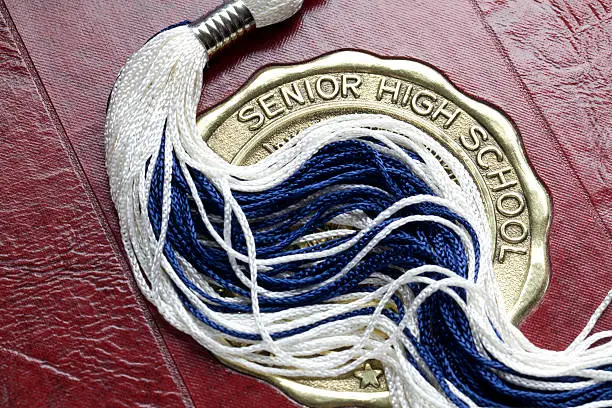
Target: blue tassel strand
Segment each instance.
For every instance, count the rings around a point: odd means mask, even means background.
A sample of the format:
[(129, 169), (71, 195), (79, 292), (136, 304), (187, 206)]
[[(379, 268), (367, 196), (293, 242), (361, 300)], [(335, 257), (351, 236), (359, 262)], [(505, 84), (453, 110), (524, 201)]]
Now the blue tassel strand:
[[(400, 199), (420, 194), (433, 195), (432, 190), (408, 168), (396, 159), (382, 155), (364, 142), (346, 141), (330, 144), (322, 149), (289, 178), (274, 188), (260, 193), (241, 193), (234, 195), (251, 224), (259, 257), (266, 257), (305, 253), (327, 248), (346, 242), (348, 238), (338, 238), (311, 247), (297, 248), (292, 244), (297, 238), (318, 231), (340, 214), (361, 211), (372, 218)], [(405, 334), (412, 338), (420, 355), (449, 399), (461, 407), (468, 407), (445, 385), (448, 380), (481, 407), (571, 407), (594, 401), (603, 401), (612, 397), (610, 383), (602, 383), (581, 389), (562, 392), (536, 392), (507, 383), (497, 375), (497, 370), (517, 374), (501, 363), (480, 354), (473, 341), (468, 321), (454, 300), (444, 293), (436, 293), (418, 309), (420, 335), (418, 342), (406, 328)], [(262, 313), (329, 301), (342, 295), (369, 291), (364, 281), (374, 273), (380, 273), (396, 279), (398, 271), (431, 264), (446, 268), (467, 279), (467, 258), (460, 238), (451, 230), (436, 223), (422, 222), (397, 229), (379, 244), (380, 251), (371, 253), (343, 278), (331, 284), (288, 298), (259, 297)], [(164, 253), (186, 286), (207, 300), (216, 311), (226, 313), (253, 312), (249, 304), (238, 305), (213, 299), (204, 293), (182, 272), (174, 253), (180, 254), (203, 275), (211, 279), (233, 296), (248, 298), (249, 290), (237, 280), (223, 250), (200, 243), (213, 240), (203, 225), (191, 216), (197, 211), (190, 199), (190, 190), (176, 161), (173, 166), (172, 191), (172, 208)], [(442, 206), (430, 204), (418, 204), (405, 209), (372, 230), (354, 247), (314, 265), (309, 261), (289, 263), (277, 266), (259, 276), (258, 285), (273, 292), (304, 288), (323, 282), (341, 270), (382, 228), (403, 217), (417, 214), (438, 216), (463, 226), (470, 232), (475, 248), (479, 245), (475, 232), (465, 220)], [(158, 157), (149, 200), (149, 215), (156, 234), (160, 231), (164, 166), (162, 149)], [(210, 216), (223, 217), (224, 203), (218, 191), (200, 172), (189, 169)], [(292, 336), (331, 322), (372, 313), (375, 308), (369, 307), (340, 315), (294, 330), (273, 334), (274, 339)], [(237, 339), (257, 341), (261, 336), (233, 331), (212, 322), (196, 310), (185, 296), (181, 296), (186, 308), (205, 324)], [(235, 222), (232, 226), (233, 247), (240, 251), (246, 250), (241, 228)], [(395, 298), (399, 313), (386, 310), (384, 316), (400, 324), (403, 305)], [(423, 285), (411, 285), (410, 289), (417, 295), (423, 289)], [(360, 186), (334, 190), (347, 184)], [(458, 295), (465, 299), (465, 292), (456, 288)], [(314, 194), (326, 189), (330, 191), (312, 198)], [(432, 273), (430, 279), (441, 279)], [(609, 371), (612, 366), (599, 367)], [(305, 204), (291, 208), (301, 201)]]

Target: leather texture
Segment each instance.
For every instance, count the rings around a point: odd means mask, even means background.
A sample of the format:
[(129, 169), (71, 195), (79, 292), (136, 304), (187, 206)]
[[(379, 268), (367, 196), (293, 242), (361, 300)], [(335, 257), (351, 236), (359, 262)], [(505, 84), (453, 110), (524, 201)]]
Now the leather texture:
[[(272, 387), (225, 368), (196, 343), (167, 325), (138, 293), (121, 249), (117, 220), (109, 194), (104, 165), (103, 132), (105, 104), (113, 82), (126, 58), (154, 33), (176, 21), (196, 17), (218, 5), (218, 0), (133, 0), (50, 0), (44, 1), (0, 0), (0, 311), (0, 407), (136, 407), (293, 407), (292, 403)], [(211, 63), (200, 109), (205, 110), (227, 98), (264, 65), (302, 62), (339, 49), (359, 49), (385, 56), (412, 58), (432, 64), (464, 91), (501, 108), (516, 123), (533, 166), (550, 191), (554, 208), (550, 239), (551, 285), (543, 302), (520, 328), (538, 345), (562, 350), (577, 335), (612, 285), (612, 141), (611, 137), (612, 5), (609, 0), (544, 0), (537, 2), (513, 0), (306, 0), (302, 14), (285, 24), (261, 30)], [(601, 320), (599, 329), (612, 329), (611, 311)]]

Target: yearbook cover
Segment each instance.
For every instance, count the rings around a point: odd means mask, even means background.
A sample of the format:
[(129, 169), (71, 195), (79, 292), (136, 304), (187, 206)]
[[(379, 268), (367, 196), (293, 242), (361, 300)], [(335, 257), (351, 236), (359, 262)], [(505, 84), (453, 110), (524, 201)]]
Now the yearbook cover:
[[(127, 58), (153, 35), (173, 23), (196, 18), (218, 6), (218, 0), (65, 1), (0, 0), (0, 313), (0, 407), (249, 407), (292, 407), (297, 405), (269, 384), (226, 367), (192, 339), (170, 326), (139, 292), (123, 250), (117, 215), (111, 199), (105, 165), (104, 126), (107, 100), (115, 80)], [(559, 1), (481, 0), (306, 0), (302, 12), (284, 24), (260, 30), (214, 58), (207, 72), (199, 110), (203, 113), (237, 92), (261, 67), (301, 63), (337, 50), (358, 50), (379, 56), (417, 60), (437, 69), (464, 93), (498, 108), (510, 118), (521, 136), (528, 160), (552, 198), (552, 220), (549, 237), (550, 282), (543, 299), (518, 327), (538, 346), (562, 351), (579, 333), (612, 286), (612, 141), (610, 137), (612, 88), (612, 5), (600, 0)], [(599, 330), (612, 328), (612, 312), (608, 311), (597, 325)]]

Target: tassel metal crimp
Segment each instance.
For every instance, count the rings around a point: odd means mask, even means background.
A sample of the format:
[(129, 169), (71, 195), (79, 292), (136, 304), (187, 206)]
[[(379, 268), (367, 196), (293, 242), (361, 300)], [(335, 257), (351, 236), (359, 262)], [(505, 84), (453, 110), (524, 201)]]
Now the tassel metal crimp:
[(225, 4), (217, 9), (193, 22), (189, 25), (206, 48), (209, 56), (211, 56), (255, 28), (255, 20), (252, 14), (242, 0), (238, 0), (230, 3)]

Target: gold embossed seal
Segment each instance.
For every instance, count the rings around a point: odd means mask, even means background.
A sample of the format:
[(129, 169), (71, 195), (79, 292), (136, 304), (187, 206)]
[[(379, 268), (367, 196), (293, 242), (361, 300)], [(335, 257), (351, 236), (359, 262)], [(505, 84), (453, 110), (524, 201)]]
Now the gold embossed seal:
[[(342, 51), (301, 65), (269, 68), (259, 73), (240, 91), (226, 102), (199, 118), (198, 127), (209, 146), (228, 162), (241, 165), (254, 163), (272, 153), (301, 131), (319, 121), (338, 115), (357, 113), (384, 114), (415, 125), (449, 149), (464, 165), (478, 186), (490, 221), (491, 230), (495, 238), (494, 267), (498, 285), (508, 315), (517, 323), (529, 312), (545, 291), (548, 281), (547, 238), (551, 209), (549, 197), (527, 162), (518, 133), (506, 117), (490, 106), (466, 96), (434, 69), (412, 60), (384, 59), (360, 52)], [(383, 369), (378, 361), (370, 361), (354, 372), (332, 379), (290, 379), (272, 376), (263, 378), (299, 402), (312, 407), (391, 407)], [(233, 367), (246, 372), (242, 367)]]

